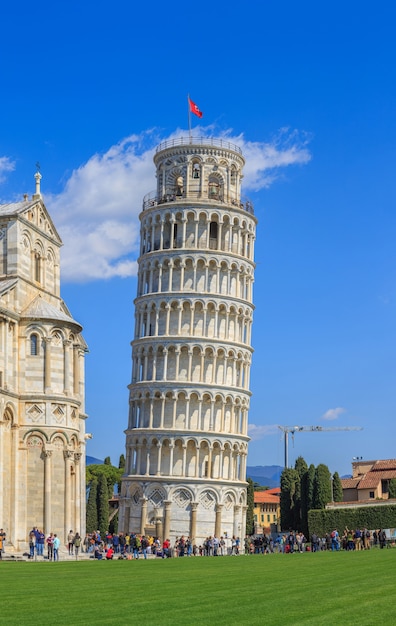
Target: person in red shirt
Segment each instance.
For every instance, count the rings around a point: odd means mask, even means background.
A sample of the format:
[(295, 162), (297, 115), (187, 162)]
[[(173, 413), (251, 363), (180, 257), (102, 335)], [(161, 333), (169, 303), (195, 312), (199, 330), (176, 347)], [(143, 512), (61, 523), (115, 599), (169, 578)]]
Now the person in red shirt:
[(163, 543), (163, 558), (168, 558), (171, 556), (170, 549), (170, 541), (169, 539), (165, 539)]
[(112, 547), (111, 547), (107, 550), (106, 555), (106, 559), (109, 560), (113, 559), (114, 551)]

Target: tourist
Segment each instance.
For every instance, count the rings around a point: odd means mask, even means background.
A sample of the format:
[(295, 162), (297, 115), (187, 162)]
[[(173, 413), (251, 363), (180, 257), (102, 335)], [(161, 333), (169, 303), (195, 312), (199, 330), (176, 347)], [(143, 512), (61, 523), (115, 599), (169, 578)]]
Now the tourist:
[(53, 560), (55, 561), (59, 561), (59, 555), (60, 541), (56, 534), (54, 534), (53, 545)]
[(74, 543), (73, 545), (74, 539), (74, 534), (72, 530), (70, 530), (68, 536), (67, 535), (68, 547), (68, 551), (69, 555), (73, 555), (73, 551)]
[(144, 558), (145, 559), (147, 559), (147, 555), (149, 543), (148, 539), (144, 536), (142, 536), (141, 541), (141, 547)]
[(378, 534), (378, 538), (381, 550), (382, 549), (386, 547), (386, 535), (385, 530), (381, 529), (380, 529)]
[(33, 558), (34, 557), (35, 549), (35, 536), (34, 529), (30, 531), (29, 536), (29, 549), (30, 551), (29, 558)]
[(111, 547), (110, 546), (107, 550), (106, 555), (106, 560), (112, 560), (115, 552), (113, 548)]
[(46, 540), (47, 548), (47, 557), (49, 561), (52, 561), (53, 557), (53, 547), (54, 537), (53, 533), (50, 533)]
[(334, 529), (331, 534), (331, 550), (333, 551), (337, 551), (340, 549), (339, 540), (339, 534), (337, 530), (335, 529)]
[(36, 536), (36, 547), (37, 555), (42, 556), (44, 556), (44, 551), (45, 537), (44, 533), (40, 530)]
[(6, 535), (6, 533), (5, 532), (1, 527), (0, 532), (0, 538), (2, 545), (2, 552), (4, 555), (5, 551)]
[(76, 558), (77, 560), (79, 550), (81, 545), (81, 538), (78, 532), (76, 532), (73, 543), (74, 543), (74, 550)]
[(170, 550), (170, 541), (169, 539), (165, 539), (162, 546), (163, 556), (163, 558), (170, 558), (171, 555)]

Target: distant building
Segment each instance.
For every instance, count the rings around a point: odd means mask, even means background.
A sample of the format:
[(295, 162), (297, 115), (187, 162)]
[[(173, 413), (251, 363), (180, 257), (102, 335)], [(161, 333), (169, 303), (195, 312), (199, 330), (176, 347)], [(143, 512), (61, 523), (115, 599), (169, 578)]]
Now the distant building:
[(255, 534), (263, 534), (277, 529), (280, 519), (280, 487), (267, 490), (254, 492), (254, 518)]
[(365, 502), (380, 499), (388, 499), (389, 495), (389, 483), (392, 478), (396, 478), (396, 459), (389, 460), (365, 461), (361, 460), (352, 463), (352, 478), (341, 479), (343, 491), (343, 502)]
[(83, 534), (85, 530), (85, 453), (84, 356), (87, 348), (81, 334), (82, 326), (73, 319), (60, 296), (60, 254), (61, 240), (43, 202), (40, 191), (41, 174), (36, 172), (36, 192), (30, 201), (26, 195), (24, 201), (0, 205), (0, 524), (7, 534), (7, 543), (18, 549), (25, 547), (29, 532), (34, 525), (46, 533), (55, 532), (64, 542), (70, 528)]

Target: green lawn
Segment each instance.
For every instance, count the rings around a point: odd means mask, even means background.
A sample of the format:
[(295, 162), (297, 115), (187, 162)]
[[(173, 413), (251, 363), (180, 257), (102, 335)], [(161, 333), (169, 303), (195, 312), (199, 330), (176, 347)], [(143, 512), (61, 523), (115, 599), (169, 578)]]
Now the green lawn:
[(128, 561), (36, 562), (0, 563), (1, 587), (0, 624), (39, 625), (118, 624), (156, 625), (243, 624), (278, 625), (293, 624), (358, 626), (396, 624), (396, 549), (353, 552), (281, 555), (168, 559)]

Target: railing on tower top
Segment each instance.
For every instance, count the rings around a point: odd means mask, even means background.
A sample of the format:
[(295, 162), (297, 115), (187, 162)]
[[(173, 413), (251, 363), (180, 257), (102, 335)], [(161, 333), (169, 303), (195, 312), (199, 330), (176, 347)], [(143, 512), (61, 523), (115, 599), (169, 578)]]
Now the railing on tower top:
[(165, 141), (159, 144), (156, 149), (156, 153), (169, 148), (181, 146), (201, 145), (217, 147), (222, 148), (233, 151), (237, 153), (242, 155), (242, 151), (240, 147), (225, 140), (217, 138), (199, 137), (182, 137), (174, 139)]
[(222, 194), (218, 194), (208, 197), (208, 195), (204, 193), (191, 192), (187, 193), (184, 192), (180, 194), (169, 192), (171, 193), (165, 193), (162, 197), (158, 196), (156, 191), (152, 191), (143, 198), (143, 211), (165, 203), (179, 203), (187, 201), (221, 204), (227, 204), (245, 211), (246, 211), (254, 216), (254, 207), (252, 202), (246, 198), (243, 198), (239, 201), (233, 198), (225, 198)]

